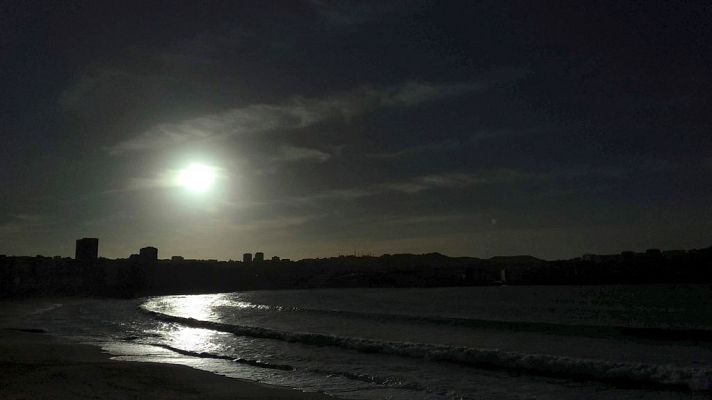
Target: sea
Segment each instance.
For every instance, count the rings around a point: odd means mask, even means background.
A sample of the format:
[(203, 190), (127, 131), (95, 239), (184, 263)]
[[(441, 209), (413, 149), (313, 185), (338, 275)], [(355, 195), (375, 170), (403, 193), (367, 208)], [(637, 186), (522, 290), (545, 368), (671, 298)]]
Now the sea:
[(226, 376), (351, 399), (708, 399), (712, 393), (712, 285), (640, 285), (636, 286), (508, 286), (486, 287), (333, 289), (257, 291), (212, 294), (160, 296), (126, 300), (100, 299), (57, 301), (27, 317), (51, 333), (102, 347), (120, 360), (178, 363)]

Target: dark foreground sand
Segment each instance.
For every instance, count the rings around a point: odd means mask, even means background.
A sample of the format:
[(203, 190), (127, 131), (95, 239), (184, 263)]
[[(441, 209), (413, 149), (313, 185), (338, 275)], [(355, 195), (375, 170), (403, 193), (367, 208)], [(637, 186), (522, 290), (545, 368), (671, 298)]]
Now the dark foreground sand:
[[(78, 344), (46, 334), (16, 330), (24, 326), (9, 326), (7, 317), (0, 324), (0, 400), (37, 399), (199, 399), (290, 399), (317, 400), (334, 399), (322, 394), (306, 393), (220, 376), (185, 366), (159, 363), (128, 362), (112, 360), (96, 346)], [(8, 309), (0, 305), (0, 313)]]

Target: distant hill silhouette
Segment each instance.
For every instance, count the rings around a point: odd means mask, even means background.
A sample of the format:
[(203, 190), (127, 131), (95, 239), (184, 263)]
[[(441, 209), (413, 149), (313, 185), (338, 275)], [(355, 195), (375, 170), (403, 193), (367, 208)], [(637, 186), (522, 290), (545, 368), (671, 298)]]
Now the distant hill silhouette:
[(569, 260), (545, 261), (529, 255), (498, 256), (487, 259), (471, 257), (449, 257), (440, 253), (414, 254), (385, 254), (381, 256), (343, 256), (292, 261), (284, 259), (241, 261), (193, 260), (174, 257), (170, 260), (156, 260), (157, 248), (146, 247), (151, 250), (151, 257), (132, 256), (128, 259), (76, 259), (57, 257), (14, 257), (0, 256), (0, 297), (47, 295), (132, 296), (175, 293), (199, 293), (262, 289), (298, 289), (332, 287), (408, 287), (508, 285), (695, 283), (712, 283), (712, 247), (687, 251), (682, 250), (664, 251), (652, 249), (642, 253), (627, 252), (609, 255), (589, 254)]
[(512, 264), (527, 264), (534, 263), (532, 264), (543, 263), (547, 262), (532, 256), (526, 255), (519, 255), (517, 256), (497, 256), (487, 259), (487, 261), (498, 264), (505, 264), (503, 265)]

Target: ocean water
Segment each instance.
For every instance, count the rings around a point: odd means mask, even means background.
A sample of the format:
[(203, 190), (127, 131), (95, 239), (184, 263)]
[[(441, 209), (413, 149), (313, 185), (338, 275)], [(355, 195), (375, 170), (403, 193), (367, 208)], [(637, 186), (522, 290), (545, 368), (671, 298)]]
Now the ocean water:
[(162, 296), (133, 300), (87, 300), (57, 304), (31, 316), (35, 323), (55, 333), (103, 346), (119, 359), (179, 363), (224, 375), (309, 391), (318, 391), (347, 399), (667, 399), (709, 398), (712, 393), (712, 287), (699, 285), (673, 286), (525, 286), (413, 289), (340, 289), (261, 291), (197, 295)]

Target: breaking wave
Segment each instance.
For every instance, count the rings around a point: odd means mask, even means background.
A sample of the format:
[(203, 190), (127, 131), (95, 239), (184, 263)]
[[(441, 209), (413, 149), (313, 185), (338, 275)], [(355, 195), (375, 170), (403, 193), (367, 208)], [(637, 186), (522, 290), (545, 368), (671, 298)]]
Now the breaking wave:
[(528, 331), (569, 335), (578, 335), (600, 337), (608, 337), (614, 335), (618, 335), (657, 340), (712, 342), (712, 330), (704, 329), (669, 328), (620, 326), (564, 324), (548, 322), (492, 320), (450, 317), (365, 312), (341, 310), (278, 307), (262, 305), (254, 305), (254, 308), (282, 311), (336, 315), (380, 321), (399, 321), (479, 328), (519, 331)]
[(293, 366), (281, 364), (276, 364), (265, 362), (258, 360), (253, 360), (210, 353), (204, 352), (197, 352), (185, 350), (168, 345), (153, 343), (150, 345), (167, 349), (179, 354), (201, 358), (221, 359), (231, 361), (237, 363), (263, 368), (290, 371), (294, 370)]
[(304, 332), (294, 332), (250, 326), (234, 325), (175, 316), (152, 311), (140, 306), (140, 310), (161, 321), (177, 323), (193, 327), (231, 333), (236, 335), (321, 346), (332, 346), (367, 353), (377, 353), (460, 364), (482, 368), (504, 369), (562, 377), (575, 377), (633, 384), (705, 391), (712, 391), (712, 368), (690, 368), (667, 365), (626, 363), (592, 359), (585, 359), (544, 354), (531, 354), (488, 349), (404, 342), (391, 342)]

